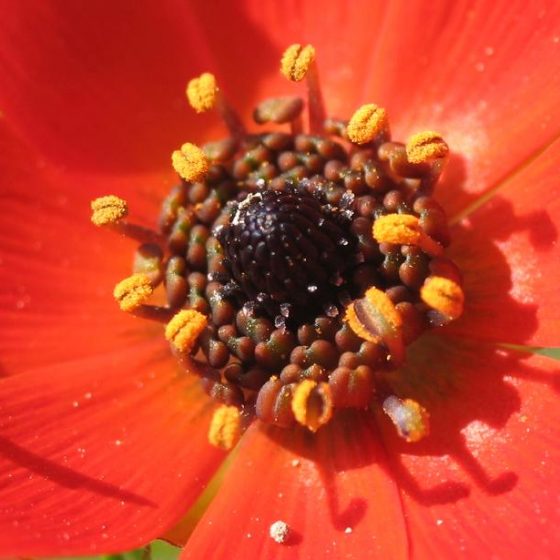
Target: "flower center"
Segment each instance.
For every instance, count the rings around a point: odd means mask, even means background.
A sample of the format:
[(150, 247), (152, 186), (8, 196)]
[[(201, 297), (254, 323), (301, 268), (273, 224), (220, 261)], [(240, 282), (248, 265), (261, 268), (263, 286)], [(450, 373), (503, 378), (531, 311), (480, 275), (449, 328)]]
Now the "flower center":
[[(449, 149), (439, 134), (431, 131), (413, 135), (406, 144), (391, 141), (386, 111), (372, 103), (359, 108), (348, 122), (325, 118), (313, 47), (291, 46), (282, 58), (282, 73), (293, 81), (308, 79), (310, 132), (304, 134), (301, 115), (304, 103), (300, 98), (279, 98), (263, 101), (253, 113), (256, 123), (288, 124), (290, 132), (267, 132), (249, 135), (209, 73), (190, 81), (186, 94), (195, 111), (217, 109), (231, 131), (231, 138), (199, 148), (188, 142), (172, 155), (173, 166), (182, 178), (163, 203), (158, 233), (126, 221), (128, 206), (113, 195), (94, 200), (92, 222), (141, 240), (133, 275), (117, 285), (114, 294), (123, 311), (166, 322), (166, 336), (180, 362), (198, 373), (208, 394), (219, 404), (208, 437), (213, 444), (229, 448), (239, 436), (241, 412), (283, 427), (301, 424), (313, 432), (329, 421), (338, 408), (380, 408), (393, 421), (400, 436), (414, 442), (428, 433), (428, 412), (417, 402), (396, 397), (382, 381), (382, 372), (398, 368), (406, 358), (406, 346), (428, 329), (460, 317), (464, 300), (459, 270), (443, 253), (450, 240), (445, 212), (431, 196)], [(165, 289), (167, 305), (159, 307), (146, 303), (159, 285)]]
[[(304, 178), (291, 186), (289, 182), (279, 190), (262, 190), (248, 195), (241, 203), (236, 204), (233, 219), (219, 230), (217, 236), (225, 252), (225, 265), (232, 278), (228, 288), (232, 291), (241, 292), (240, 303), (250, 302), (260, 314), (267, 314), (279, 324), (283, 317), (295, 324), (336, 306), (336, 288), (345, 284), (343, 274), (353, 259), (356, 242), (350, 230), (352, 211), (338, 206), (328, 204), (321, 195), (322, 190)], [(350, 203), (352, 196), (345, 200)]]

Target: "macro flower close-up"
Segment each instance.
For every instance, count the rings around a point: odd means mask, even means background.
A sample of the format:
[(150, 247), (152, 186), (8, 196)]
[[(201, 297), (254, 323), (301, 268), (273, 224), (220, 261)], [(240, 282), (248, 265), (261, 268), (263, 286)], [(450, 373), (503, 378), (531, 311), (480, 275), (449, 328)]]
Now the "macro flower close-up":
[(65, 557), (123, 553), (162, 540), (181, 548), (180, 559), (298, 559), (555, 558), (560, 544), (560, 407), (560, 312), (558, 223), (560, 216), (560, 3), (553, 1), (358, 0), (205, 2), (197, 0), (132, 1), (0, 0), (0, 557)]

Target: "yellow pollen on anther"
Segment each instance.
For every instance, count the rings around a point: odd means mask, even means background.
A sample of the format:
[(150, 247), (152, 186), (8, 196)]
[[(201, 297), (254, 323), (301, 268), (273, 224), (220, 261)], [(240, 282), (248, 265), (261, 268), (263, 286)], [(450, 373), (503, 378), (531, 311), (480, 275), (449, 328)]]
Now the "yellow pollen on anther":
[(203, 179), (208, 170), (209, 164), (208, 158), (198, 146), (190, 143), (186, 143), (181, 146), (180, 150), (175, 150), (172, 154), (172, 163), (174, 170), (185, 180), (191, 182), (199, 181)]
[(354, 143), (361, 144), (369, 142), (382, 132), (388, 129), (388, 122), (386, 110), (374, 104), (367, 104), (360, 107), (353, 115), (348, 123), (346, 132), (349, 139)]
[(378, 217), (373, 224), (373, 235), (378, 243), (406, 244), (410, 245), (417, 244), (422, 236), (422, 231), (420, 227), (418, 218), (412, 215), (406, 214), (389, 214)]
[(395, 396), (389, 396), (383, 403), (383, 409), (395, 426), (400, 437), (404, 439), (408, 442), (417, 442), (424, 438), (429, 434), (430, 428), (429, 420), (430, 416), (427, 410), (416, 401), (411, 399), (406, 399), (402, 400)]
[(239, 409), (235, 406), (221, 405), (214, 413), (210, 425), (208, 436), (209, 443), (217, 447), (226, 450), (230, 450), (237, 442), (241, 434), (241, 417)]
[(208, 321), (207, 317), (201, 313), (195, 310), (190, 309), (178, 312), (167, 325), (165, 329), (165, 337), (178, 351), (185, 353), (189, 353), (194, 346), (199, 336), (206, 326)]
[[(384, 291), (371, 287), (366, 292), (363, 299), (365, 304), (361, 317), (359, 317), (356, 308), (357, 301), (351, 304), (346, 311), (345, 320), (353, 331), (356, 334), (365, 340), (373, 342), (378, 342), (385, 335), (387, 330), (396, 331), (400, 330), (402, 326), (402, 318), (391, 300)], [(366, 319), (372, 323), (370, 324), (363, 323)], [(362, 314), (369, 311), (367, 318)]]
[(438, 311), (447, 317), (454, 319), (458, 318), (463, 312), (464, 302), (464, 293), (460, 285), (448, 278), (437, 276), (429, 276), (425, 281), (420, 291), (421, 299), (430, 307)]
[(131, 312), (138, 308), (146, 302), (153, 293), (153, 288), (148, 275), (141, 273), (136, 273), (118, 283), (115, 287), (113, 293), (114, 297), (118, 303), (121, 310), (127, 312)]
[(294, 416), (297, 422), (314, 432), (331, 419), (333, 410), (332, 398), (330, 388), (327, 383), (318, 383), (310, 379), (306, 379), (298, 384), (293, 392), (293, 396), (291, 405)]
[(448, 146), (439, 133), (432, 131), (425, 131), (413, 135), (409, 138), (406, 144), (406, 149), (407, 159), (412, 163), (424, 163), (434, 159), (443, 158), (448, 154), (449, 150)]
[(92, 212), (91, 219), (92, 223), (97, 226), (104, 226), (116, 223), (128, 215), (128, 206), (126, 201), (114, 195), (108, 195), (96, 199), (91, 202), (91, 208)]
[(315, 48), (311, 45), (303, 46), (299, 44), (293, 44), (285, 50), (281, 60), (281, 72), (288, 80), (297, 82), (302, 80), (306, 76), (310, 66), (315, 58)]
[(186, 90), (186, 95), (190, 105), (198, 114), (209, 110), (213, 108), (216, 101), (217, 89), (216, 80), (213, 74), (209, 73), (202, 73), (199, 77), (191, 79), (188, 84)]

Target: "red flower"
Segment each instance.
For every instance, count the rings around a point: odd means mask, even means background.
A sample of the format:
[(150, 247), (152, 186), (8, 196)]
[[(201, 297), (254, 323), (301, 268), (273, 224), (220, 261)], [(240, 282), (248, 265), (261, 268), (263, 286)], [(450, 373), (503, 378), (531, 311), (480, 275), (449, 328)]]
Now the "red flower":
[[(184, 558), (358, 558), (555, 557), (558, 545), (558, 365), (544, 348), (558, 346), (559, 310), (557, 221), (560, 213), (558, 167), (560, 163), (560, 5), (550, 0), (537, 6), (508, 2), (434, 2), (348, 3), (332, 1), (319, 10), (316, 3), (255, 2), (214, 4), (149, 3), (4, 2), (0, 36), (0, 106), (1, 226), (0, 348), (3, 379), (0, 383), (0, 556), (78, 555), (129, 549), (161, 536), (189, 511), (175, 538), (191, 533)], [(441, 131), (455, 154), (438, 195), (453, 220), (453, 257), (465, 273), (466, 309), (464, 317), (441, 333), (424, 337), (409, 352), (408, 393), (429, 404), (433, 433), (419, 444), (405, 444), (385, 418), (341, 413), (312, 439), (299, 432), (252, 424), (229, 460), (206, 442), (211, 410), (195, 380), (179, 374), (159, 330), (120, 313), (109, 294), (113, 283), (128, 274), (132, 243), (95, 232), (89, 221), (89, 199), (111, 191), (129, 199), (136, 215), (152, 221), (172, 179), (168, 153), (188, 137), (199, 141), (221, 135), (211, 118), (193, 116), (181, 98), (186, 78), (211, 69), (247, 118), (256, 99), (288, 88), (275, 73), (282, 48), (303, 38), (316, 46), (330, 114), (349, 115), (361, 102), (376, 101), (387, 108), (396, 138), (427, 127)], [(269, 526), (279, 519), (289, 524), (293, 537), (286, 546), (269, 538)]]

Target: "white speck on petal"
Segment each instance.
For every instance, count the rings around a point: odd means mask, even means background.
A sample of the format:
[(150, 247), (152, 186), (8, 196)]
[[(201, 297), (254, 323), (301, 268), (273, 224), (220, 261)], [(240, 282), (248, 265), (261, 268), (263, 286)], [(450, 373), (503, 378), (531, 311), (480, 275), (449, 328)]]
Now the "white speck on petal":
[(286, 522), (279, 520), (271, 524), (269, 530), (269, 534), (272, 539), (276, 542), (280, 544), (285, 543), (288, 537), (289, 531), (289, 527)]

